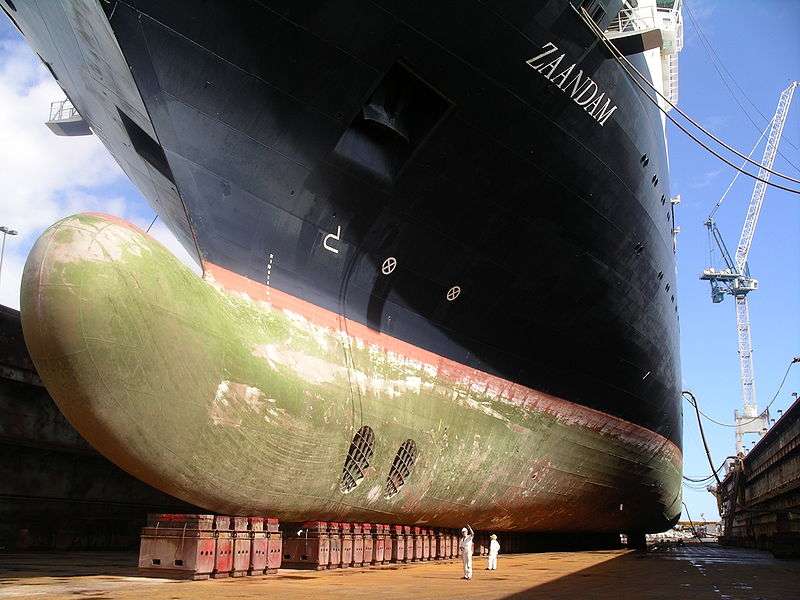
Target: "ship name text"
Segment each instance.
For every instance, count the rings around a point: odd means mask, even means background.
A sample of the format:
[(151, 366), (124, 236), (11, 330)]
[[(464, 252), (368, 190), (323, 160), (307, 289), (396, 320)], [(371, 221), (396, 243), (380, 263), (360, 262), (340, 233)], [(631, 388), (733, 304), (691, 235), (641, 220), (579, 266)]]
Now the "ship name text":
[(548, 42), (542, 48), (543, 52), (525, 62), (538, 72), (580, 106), (603, 127), (606, 122), (617, 108), (610, 97), (606, 95), (588, 75), (584, 75), (582, 69), (577, 69), (574, 63), (562, 69), (561, 65), (566, 53), (557, 54), (559, 50), (555, 44)]

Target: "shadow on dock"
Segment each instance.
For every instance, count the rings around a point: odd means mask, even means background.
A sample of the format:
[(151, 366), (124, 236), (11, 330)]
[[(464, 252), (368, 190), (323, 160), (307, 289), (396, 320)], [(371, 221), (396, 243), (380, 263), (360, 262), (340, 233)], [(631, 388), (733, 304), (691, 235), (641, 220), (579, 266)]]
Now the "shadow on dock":
[(547, 582), (540, 583), (525, 590), (504, 596), (503, 600), (570, 599), (580, 598), (611, 599), (629, 598), (638, 600), (674, 598), (714, 598), (724, 600), (784, 600), (797, 597), (797, 583), (800, 579), (800, 561), (776, 559), (769, 552), (721, 547), (718, 543), (701, 543), (691, 542), (684, 545), (665, 546), (646, 553), (627, 553)]

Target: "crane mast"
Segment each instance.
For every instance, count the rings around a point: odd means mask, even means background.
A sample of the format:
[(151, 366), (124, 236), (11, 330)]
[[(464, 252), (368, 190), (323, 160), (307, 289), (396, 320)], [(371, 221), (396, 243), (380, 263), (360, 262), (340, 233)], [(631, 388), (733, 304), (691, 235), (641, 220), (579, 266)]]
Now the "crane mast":
[(743, 439), (745, 434), (754, 433), (761, 435), (767, 429), (769, 422), (768, 410), (759, 413), (756, 401), (749, 308), (747, 294), (758, 288), (758, 281), (750, 275), (747, 261), (765, 195), (770, 174), (769, 170), (773, 166), (794, 92), (800, 81), (793, 81), (781, 94), (772, 120), (758, 176), (762, 181), (757, 180), (749, 203), (735, 256), (731, 256), (713, 219), (713, 212), (705, 223), (727, 267), (721, 270), (710, 268), (704, 270), (700, 278), (711, 283), (712, 302), (721, 303), (726, 293), (735, 297), (738, 348), (743, 412), (735, 411), (736, 433), (736, 454), (743, 452)]

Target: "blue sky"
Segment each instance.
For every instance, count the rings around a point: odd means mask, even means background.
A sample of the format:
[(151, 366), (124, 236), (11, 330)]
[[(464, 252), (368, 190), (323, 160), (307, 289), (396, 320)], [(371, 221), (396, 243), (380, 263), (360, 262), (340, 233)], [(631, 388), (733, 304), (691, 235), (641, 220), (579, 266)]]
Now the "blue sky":
[[(676, 127), (669, 127), (672, 193), (683, 196), (676, 216), (682, 230), (678, 237), (678, 272), (683, 382), (696, 393), (704, 411), (724, 422), (732, 423), (734, 408), (741, 406), (734, 304), (730, 296), (721, 304), (711, 304), (708, 282), (698, 281), (698, 274), (708, 263), (708, 239), (704, 220), (733, 177), (732, 170), (687, 139)], [(790, 359), (800, 352), (800, 196), (775, 189), (768, 189), (749, 259), (751, 273), (760, 281), (760, 289), (749, 295), (758, 404), (762, 409), (774, 394)], [(800, 3), (792, 0), (717, 2), (688, 0), (688, 5), (722, 61), (759, 110), (771, 119), (780, 94), (791, 78), (800, 80)], [(680, 56), (680, 107), (747, 155), (760, 134), (747, 119), (721, 81), (697, 35), (685, 8), (685, 47)], [(753, 180), (740, 176), (716, 217), (728, 247), (735, 248), (753, 187)], [(710, 471), (700, 440), (692, 408), (684, 403), (684, 435), (685, 473), (705, 477)], [(800, 91), (790, 111), (780, 150), (793, 164), (800, 166), (800, 152), (788, 143), (789, 139), (800, 149)], [(704, 427), (717, 464), (734, 451), (734, 430), (705, 422)], [(685, 489), (685, 499), (693, 518), (717, 516), (715, 501), (708, 492)], [(800, 390), (800, 365), (795, 365), (772, 409), (785, 409), (791, 402), (790, 392)], [(779, 155), (775, 169), (800, 178), (798, 172)], [(740, 100), (761, 127), (766, 124), (741, 95)], [(764, 143), (752, 157), (760, 161)]]
[[(48, 116), (50, 102), (63, 99), (62, 91), (4, 15), (0, 15), (0, 106), (4, 107), (0, 112), (0, 225), (6, 225), (19, 231), (19, 235), (8, 239), (0, 282), (0, 303), (14, 307), (19, 306), (19, 282), (25, 259), (31, 247), (43, 230), (62, 217), (78, 212), (101, 211), (118, 215), (146, 228), (154, 216), (153, 212), (95, 136), (64, 138), (53, 135), (43, 124)], [(158, 221), (150, 232), (189, 265), (193, 262), (165, 226)]]
[[(120, 215), (146, 228), (154, 214), (95, 138), (56, 138), (44, 126), (49, 104), (63, 94), (5, 18), (0, 20), (0, 165), (0, 223), (19, 229), (20, 235), (8, 242), (0, 287), (0, 302), (17, 308), (19, 279), (26, 255), (41, 231), (62, 216), (85, 210), (101, 210)], [(708, 262), (707, 235), (702, 222), (733, 176), (733, 172), (670, 126), (671, 189), (684, 200), (678, 208), (678, 297), (681, 317), (683, 385), (696, 393), (704, 410), (722, 421), (731, 422), (733, 410), (740, 405), (734, 307), (730, 298), (718, 306), (711, 303), (707, 282), (698, 281), (698, 275)], [(750, 300), (758, 400), (762, 408), (773, 394), (790, 358), (800, 352), (800, 197), (771, 188), (767, 194), (750, 259), (751, 269), (762, 285)], [(792, 78), (800, 78), (800, 3), (793, 0), (726, 1), (688, 0), (688, 5), (723, 62), (762, 113), (772, 116), (779, 93)], [(685, 47), (680, 56), (680, 106), (733, 145), (747, 153), (759, 135), (730, 96), (713, 67), (685, 10)], [(741, 176), (716, 218), (729, 246), (736, 245), (753, 181)], [(686, 474), (704, 477), (709, 471), (691, 408), (684, 403)], [(733, 430), (705, 423), (712, 453), (717, 464), (734, 449)], [(685, 489), (685, 499), (694, 518), (716, 516), (715, 500), (708, 492)], [(800, 98), (795, 100), (784, 135), (800, 149)], [(164, 226), (158, 221), (151, 232), (188, 264), (192, 261)], [(800, 391), (800, 366), (795, 366), (773, 409), (788, 407), (791, 391)], [(785, 142), (780, 149), (794, 163), (800, 166), (800, 151)], [(780, 156), (775, 168), (798, 175)], [(739, 98), (759, 124), (764, 124), (754, 108)], [(762, 148), (753, 157), (760, 159)]]

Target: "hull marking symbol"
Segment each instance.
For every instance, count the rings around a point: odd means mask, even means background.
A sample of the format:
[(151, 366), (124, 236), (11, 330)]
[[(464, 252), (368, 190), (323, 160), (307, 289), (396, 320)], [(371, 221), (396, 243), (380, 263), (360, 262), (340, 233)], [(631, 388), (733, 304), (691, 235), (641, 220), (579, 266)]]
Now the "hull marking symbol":
[(267, 294), (268, 298), (271, 298), (271, 280), (270, 282), (272, 272), (272, 268), (274, 257), (274, 253), (269, 253), (269, 258), (267, 264), (266, 282), (267, 290)]
[(337, 225), (337, 230), (336, 234), (331, 233), (326, 235), (323, 241), (323, 245), (325, 249), (338, 255), (339, 250), (331, 245), (329, 245), (329, 240), (339, 241), (341, 233), (341, 227)]
[(397, 265), (397, 261), (395, 257), (388, 257), (382, 264), (381, 270), (384, 275), (388, 275), (394, 271)]
[(448, 291), (446, 295), (447, 300), (451, 302), (458, 298), (461, 292), (460, 286), (452, 286)]

